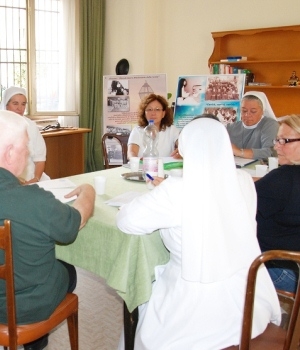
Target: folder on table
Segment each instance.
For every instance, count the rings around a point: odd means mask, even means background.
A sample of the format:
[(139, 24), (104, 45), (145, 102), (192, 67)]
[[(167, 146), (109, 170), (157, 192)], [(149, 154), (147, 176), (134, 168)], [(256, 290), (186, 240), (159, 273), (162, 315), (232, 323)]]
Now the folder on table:
[(237, 168), (241, 168), (257, 161), (257, 159), (248, 159), (234, 156), (236, 157), (234, 157), (235, 163)]

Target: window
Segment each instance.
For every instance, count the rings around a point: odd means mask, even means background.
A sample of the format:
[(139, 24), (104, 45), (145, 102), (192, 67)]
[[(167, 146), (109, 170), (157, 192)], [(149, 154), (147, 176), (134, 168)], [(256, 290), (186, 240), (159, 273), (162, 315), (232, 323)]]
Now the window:
[(47, 117), (57, 115), (78, 115), (78, 88), (79, 64), (77, 19), (78, 0), (0, 0), (0, 82), (1, 86), (0, 95), (1, 100), (3, 90), (13, 85), (20, 86), (26, 88), (28, 93), (28, 102), (27, 111), (30, 116), (35, 118), (43, 116)]

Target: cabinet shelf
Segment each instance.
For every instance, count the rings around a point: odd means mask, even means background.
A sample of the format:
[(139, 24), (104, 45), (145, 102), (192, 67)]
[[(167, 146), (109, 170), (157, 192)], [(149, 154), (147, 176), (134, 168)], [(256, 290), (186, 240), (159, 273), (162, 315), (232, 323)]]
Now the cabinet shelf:
[[(272, 85), (245, 86), (245, 91), (263, 91), (267, 96), (276, 116), (278, 117), (293, 113), (300, 114), (300, 87), (288, 86), (288, 81), (293, 71), (296, 71), (296, 75), (300, 76), (300, 45), (294, 45), (300, 42), (300, 25), (253, 29), (218, 32), (213, 32), (212, 36), (214, 40), (214, 48), (208, 62), (209, 66), (213, 64), (221, 64), (233, 66), (244, 69), (249, 69), (256, 76), (254, 81), (271, 84)], [(233, 61), (220, 61), (230, 56), (244, 56), (250, 58), (250, 60)]]
[(282, 86), (264, 85), (247, 85), (249, 86), (245, 86), (245, 90), (252, 90), (269, 89), (300, 89), (300, 86)]
[(237, 65), (258, 64), (262, 63), (266, 64), (281, 63), (279, 64), (286, 63), (300, 63), (300, 59), (293, 59), (289, 60), (249, 60), (231, 61), (221, 61), (209, 62), (212, 64), (222, 64)]

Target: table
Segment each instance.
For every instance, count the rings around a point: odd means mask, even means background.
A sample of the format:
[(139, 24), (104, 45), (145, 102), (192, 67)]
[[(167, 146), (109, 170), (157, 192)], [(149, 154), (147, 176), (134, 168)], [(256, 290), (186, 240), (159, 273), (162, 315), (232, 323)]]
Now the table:
[(256, 181), (261, 178), (259, 177), (257, 177), (256, 174), (256, 167), (254, 166), (259, 165), (263, 163), (259, 160), (255, 161), (255, 162), (248, 165), (244, 167), (240, 168), (241, 169), (245, 171), (249, 174), (250, 174), (254, 181)]
[[(70, 177), (68, 178), (76, 184), (89, 183), (93, 185), (93, 180), (96, 175), (106, 176), (106, 194), (102, 196), (97, 196), (94, 215), (80, 232), (75, 242), (69, 245), (56, 247), (56, 254), (58, 258), (99, 275), (105, 279), (108, 285), (114, 289), (124, 301), (129, 312), (124, 308), (125, 339), (126, 349), (133, 349), (135, 329), (137, 318), (137, 306), (148, 301), (151, 294), (152, 281), (154, 280), (154, 267), (166, 263), (169, 259), (169, 253), (164, 246), (158, 231), (146, 236), (125, 235), (116, 226), (116, 221), (117, 208), (108, 206), (105, 201), (125, 192), (130, 191), (144, 192), (149, 191), (144, 183), (128, 181), (121, 178), (122, 173), (130, 172), (128, 168), (119, 167)], [(250, 164), (247, 168), (254, 171), (256, 164)]]
[(64, 260), (77, 266), (95, 273), (104, 278), (109, 286), (116, 290), (117, 292), (125, 302), (130, 312), (134, 310), (137, 306), (149, 300), (151, 293), (151, 284), (154, 279), (154, 266), (164, 264), (169, 260), (169, 253), (166, 249), (161, 239), (158, 230), (150, 235), (140, 236), (123, 234), (116, 226), (116, 216), (118, 208), (109, 206), (103, 202), (122, 193), (129, 191), (146, 192), (148, 190), (145, 184), (133, 181), (128, 181), (121, 178), (120, 174), (131, 171), (123, 167), (119, 167), (70, 177), (68, 178), (76, 184), (89, 183), (93, 185), (93, 180), (95, 176), (100, 174), (107, 178), (106, 185), (106, 194), (96, 198), (94, 215), (88, 222), (85, 227), (81, 229), (75, 242), (69, 245), (56, 247), (56, 252), (57, 258)]
[[(103, 202), (122, 193), (129, 191), (144, 192), (148, 191), (145, 183), (125, 180), (121, 178), (121, 174), (131, 170), (121, 167), (68, 177), (76, 184), (89, 183), (93, 185), (93, 180), (96, 175), (106, 176), (106, 194), (96, 198), (94, 215), (80, 231), (77, 238), (71, 245), (56, 245), (56, 256), (60, 259), (97, 274), (104, 278), (109, 286), (116, 290), (125, 303), (130, 314), (124, 309), (125, 327), (129, 326), (125, 333), (126, 349), (133, 348), (133, 341), (137, 317), (137, 306), (147, 302), (150, 298), (155, 266), (167, 263), (169, 259), (169, 254), (162, 241), (158, 231), (148, 235), (140, 236), (123, 234), (116, 226), (116, 220), (117, 208), (109, 206)], [(128, 331), (131, 338), (128, 342), (132, 345), (127, 346), (127, 339)]]
[(66, 129), (44, 132), (42, 135), (45, 141), (47, 150), (47, 155), (45, 169), (45, 173), (50, 176), (51, 179), (59, 178), (84, 173), (84, 135), (92, 130), (91, 129), (83, 128), (75, 128), (73, 129)]

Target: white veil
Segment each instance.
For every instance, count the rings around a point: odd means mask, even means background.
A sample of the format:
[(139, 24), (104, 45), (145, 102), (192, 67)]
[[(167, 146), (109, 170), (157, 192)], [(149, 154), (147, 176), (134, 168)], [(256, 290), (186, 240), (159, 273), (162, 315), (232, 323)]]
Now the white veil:
[(260, 99), (263, 105), (263, 115), (270, 118), (277, 120), (272, 108), (265, 93), (258, 91), (247, 91), (243, 96), (251, 95), (255, 96)]
[(182, 277), (187, 280), (208, 283), (216, 282), (227, 278), (239, 270), (249, 266), (255, 257), (259, 255), (260, 251), (256, 237), (256, 223), (255, 219), (256, 207), (256, 194), (253, 182), (249, 174), (241, 170), (238, 175), (235, 165), (229, 137), (225, 127), (218, 121), (207, 118), (200, 118), (191, 122), (183, 128), (179, 140), (179, 150), (184, 159), (183, 178), (184, 191), (182, 227)]
[(2, 110), (6, 110), (6, 106), (8, 102), (13, 96), (17, 94), (21, 94), (25, 96), (27, 98), (26, 90), (24, 88), (13, 86), (10, 87), (3, 91), (2, 99), (0, 109)]

